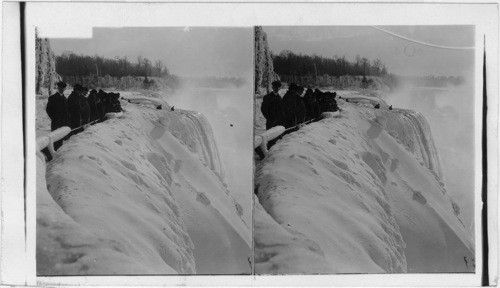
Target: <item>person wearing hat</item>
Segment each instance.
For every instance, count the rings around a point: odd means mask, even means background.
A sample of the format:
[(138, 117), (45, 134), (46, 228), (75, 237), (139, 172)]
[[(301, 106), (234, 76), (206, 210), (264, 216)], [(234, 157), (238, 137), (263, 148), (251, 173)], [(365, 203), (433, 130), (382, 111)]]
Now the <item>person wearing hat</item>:
[[(64, 94), (65, 89), (67, 85), (61, 81), (56, 84), (57, 88), (57, 92), (50, 96), (47, 103), (46, 110), (48, 115), (51, 120), (51, 132), (61, 127), (65, 126), (69, 126), (69, 112), (67, 104), (67, 100)], [(54, 149), (57, 150), (62, 144), (63, 138), (61, 140), (54, 142)]]
[(67, 100), (68, 109), (70, 114), (70, 129), (74, 129), (81, 126), (81, 119), (80, 98), (80, 91), (83, 87), (79, 84), (75, 84), (72, 91)]
[(289, 128), (295, 126), (304, 122), (305, 120), (305, 113), (306, 111), (305, 106), (299, 94), (303, 93), (303, 88), (299, 88), (295, 83), (291, 83), (287, 92), (284, 96), (283, 99), (284, 120), (285, 128)]
[(272, 84), (272, 91), (263, 97), (263, 101), (261, 107), (261, 111), (266, 119), (266, 130), (279, 125), (283, 125), (283, 110), (282, 99), (278, 92), (281, 86), (281, 81), (273, 81)]
[(91, 113), (90, 106), (87, 99), (86, 95), (88, 94), (89, 89), (86, 87), (81, 87), (80, 92), (79, 90), (80, 99), (79, 97), (80, 103), (80, 109), (81, 121), (80, 125), (84, 125), (90, 123), (91, 121)]

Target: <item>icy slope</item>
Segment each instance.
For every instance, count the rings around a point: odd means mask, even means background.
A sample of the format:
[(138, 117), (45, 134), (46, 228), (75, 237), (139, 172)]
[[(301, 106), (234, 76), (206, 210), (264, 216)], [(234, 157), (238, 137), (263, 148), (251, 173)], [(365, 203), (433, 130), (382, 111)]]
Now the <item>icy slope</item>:
[(269, 156), (257, 165), (255, 178), (259, 201), (265, 211), (260, 210), (257, 203), (255, 221), (256, 273), (317, 273), (444, 272), (473, 271), (473, 244), (470, 236), (459, 219), (457, 206), (447, 194), (440, 180), (441, 169), (430, 131), (425, 119), (415, 112), (404, 110), (373, 109), (371, 105), (353, 104), (338, 100), (343, 111), (341, 118), (326, 119), (306, 126), (294, 133), (287, 135), (272, 148)]
[(73, 137), (58, 150), (58, 155), (47, 165), (46, 186), (43, 181), (43, 162), (38, 166), (37, 209), (37, 269), (39, 274), (49, 275), (60, 274), (133, 274), (250, 273), (248, 258), (251, 254), (251, 223), (246, 223), (241, 219), (242, 208), (232, 197), (226, 187), (223, 169), (211, 129), (204, 116), (194, 112), (178, 110), (174, 111), (152, 109), (146, 105), (124, 103), (125, 117), (100, 123)]

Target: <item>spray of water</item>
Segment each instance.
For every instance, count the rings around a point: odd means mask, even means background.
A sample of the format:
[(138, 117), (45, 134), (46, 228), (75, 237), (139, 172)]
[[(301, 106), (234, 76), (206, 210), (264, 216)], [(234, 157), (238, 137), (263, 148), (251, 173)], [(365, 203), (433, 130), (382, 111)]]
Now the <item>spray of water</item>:
[(444, 180), (447, 190), (459, 205), (462, 220), (468, 229), (473, 233), (474, 223), (474, 120), (474, 88), (470, 82), (457, 86), (451, 86), (435, 88), (427, 87), (419, 87), (406, 83), (397, 90), (387, 96), (386, 102), (394, 107), (416, 110), (422, 113), (429, 123), (444, 171)]
[(194, 88), (187, 85), (166, 98), (169, 105), (174, 105), (176, 109), (192, 110), (202, 113), (210, 122), (219, 151), (224, 165), (227, 184), (230, 192), (243, 208), (243, 216), (247, 223), (251, 223), (252, 192), (253, 142), (253, 96), (252, 86), (247, 84), (241, 87), (215, 88)]

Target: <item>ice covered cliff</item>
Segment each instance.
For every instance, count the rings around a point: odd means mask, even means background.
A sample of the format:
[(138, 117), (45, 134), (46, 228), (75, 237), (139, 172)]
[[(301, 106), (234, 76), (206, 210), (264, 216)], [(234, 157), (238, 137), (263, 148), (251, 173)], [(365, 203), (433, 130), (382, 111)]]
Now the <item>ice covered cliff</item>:
[(267, 35), (260, 26), (256, 26), (254, 31), (255, 43), (254, 55), (255, 71), (255, 90), (257, 93), (264, 94), (271, 89), (271, 83), (275, 80), (279, 80), (279, 76), (274, 72), (273, 62), (269, 48), (267, 40)]
[(245, 223), (241, 216), (244, 208), (234, 200), (225, 183), (224, 172), (211, 128), (204, 116), (196, 112), (179, 110), (157, 110), (151, 107), (123, 102), (126, 112), (123, 119), (113, 119), (95, 125), (73, 137), (58, 150), (58, 154), (46, 167), (43, 159), (38, 158), (37, 182), (37, 273), (41, 275), (110, 274), (137, 274), (250, 273), (249, 258), (251, 254), (251, 223)]
[(36, 92), (38, 94), (50, 95), (55, 92), (54, 88), (57, 81), (59, 81), (60, 77), (56, 72), (56, 62), (54, 53), (51, 48), (49, 39), (43, 38), (38, 38), (38, 30), (35, 30), (35, 47), (36, 67), (35, 72), (36, 74), (35, 78)]
[(339, 100), (339, 106), (343, 109), (341, 118), (325, 119), (306, 126), (294, 133), (287, 135), (272, 148), (270, 154), (256, 168), (255, 182), (257, 195), (255, 213), (255, 251), (256, 273), (350, 273), (451, 272), (474, 271), (474, 248), (472, 238), (462, 224), (459, 207), (448, 194), (440, 178), (442, 174), (440, 163), (428, 124), (419, 113), (408, 110), (373, 109), (371, 105), (349, 103)]

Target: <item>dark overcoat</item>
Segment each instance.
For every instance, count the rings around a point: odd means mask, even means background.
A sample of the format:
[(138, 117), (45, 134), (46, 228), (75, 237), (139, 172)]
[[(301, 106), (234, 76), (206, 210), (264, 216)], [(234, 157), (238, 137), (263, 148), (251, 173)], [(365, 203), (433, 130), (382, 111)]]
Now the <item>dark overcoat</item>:
[(65, 96), (60, 94), (61, 93), (57, 92), (48, 98), (48, 102), (46, 107), (46, 111), (51, 120), (51, 132), (61, 127), (65, 126), (69, 126), (69, 112), (67, 104), (67, 100)]

